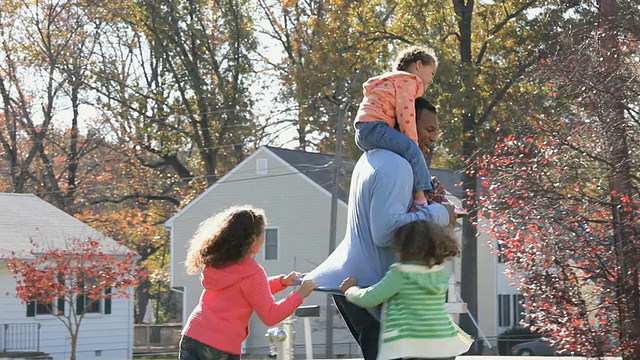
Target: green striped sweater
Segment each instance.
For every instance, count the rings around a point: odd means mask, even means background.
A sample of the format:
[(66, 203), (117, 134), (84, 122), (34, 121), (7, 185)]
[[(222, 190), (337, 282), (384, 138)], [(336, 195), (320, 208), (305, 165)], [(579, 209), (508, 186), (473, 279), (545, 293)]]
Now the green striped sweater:
[(464, 333), (459, 333), (459, 329), (452, 320), (445, 307), (445, 297), (448, 287), (448, 274), (442, 265), (430, 267), (406, 263), (393, 264), (380, 282), (368, 288), (351, 287), (345, 294), (348, 300), (364, 308), (373, 307), (383, 303), (383, 309), (379, 355), (378, 360), (393, 359), (407, 357), (439, 358), (456, 356), (467, 351), (470, 344)]

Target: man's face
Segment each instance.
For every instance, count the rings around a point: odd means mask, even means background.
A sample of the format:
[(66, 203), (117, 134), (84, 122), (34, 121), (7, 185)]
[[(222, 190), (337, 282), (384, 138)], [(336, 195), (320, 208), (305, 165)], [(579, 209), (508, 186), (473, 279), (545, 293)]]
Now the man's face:
[(435, 143), (438, 137), (439, 133), (439, 128), (438, 124), (437, 115), (427, 110), (422, 110), (418, 116), (416, 126), (417, 126), (418, 140), (420, 149), (425, 155), (428, 154), (429, 150)]

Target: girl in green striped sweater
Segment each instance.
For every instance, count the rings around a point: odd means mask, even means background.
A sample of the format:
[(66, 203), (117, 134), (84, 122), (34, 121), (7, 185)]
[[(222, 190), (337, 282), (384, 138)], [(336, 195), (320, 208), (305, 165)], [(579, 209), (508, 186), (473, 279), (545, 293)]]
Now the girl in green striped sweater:
[(443, 227), (433, 222), (418, 220), (399, 227), (394, 236), (394, 243), (400, 262), (392, 265), (381, 281), (367, 288), (358, 288), (356, 278), (347, 278), (342, 282), (341, 289), (349, 301), (363, 308), (374, 307), (383, 303), (378, 360), (403, 359), (452, 359), (468, 350), (471, 344), (471, 338), (456, 326), (445, 308), (445, 298), (448, 287), (448, 273), (443, 265), (445, 260), (460, 255), (460, 248), (456, 239), (447, 233)]

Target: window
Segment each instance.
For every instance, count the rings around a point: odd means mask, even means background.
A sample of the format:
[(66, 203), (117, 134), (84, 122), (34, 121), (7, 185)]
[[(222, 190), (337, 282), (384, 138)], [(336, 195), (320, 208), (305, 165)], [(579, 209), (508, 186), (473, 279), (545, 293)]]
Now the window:
[(256, 160), (256, 174), (259, 175), (267, 175), (268, 173), (268, 159), (264, 158), (262, 158)]
[(519, 325), (520, 321), (524, 319), (524, 310), (522, 306), (522, 302), (524, 299), (523, 295), (517, 294), (507, 295), (509, 294), (500, 294), (498, 297), (498, 326), (503, 327), (509, 327)]
[[(48, 304), (43, 303), (36, 301), (31, 302), (27, 303), (27, 317), (32, 317), (40, 315), (47, 315), (64, 314), (65, 301), (64, 297), (59, 297), (56, 302), (52, 302)], [(58, 281), (62, 283), (66, 282), (62, 273), (58, 274)]]
[[(76, 314), (82, 314), (83, 312), (86, 314), (111, 314), (111, 297), (109, 296), (111, 293), (111, 288), (106, 288), (100, 292), (100, 298), (94, 299), (90, 299), (85, 293), (77, 295), (76, 304)], [(91, 279), (86, 279), (85, 282), (77, 284), (79, 287), (84, 288), (85, 285), (90, 286), (96, 281)]]
[(54, 310), (54, 303), (44, 304), (36, 301), (35, 310), (35, 315), (38, 315), (53, 314)]
[(503, 327), (509, 327), (512, 325), (511, 320), (511, 295), (507, 295), (500, 294), (498, 297), (498, 307), (499, 313), (498, 326)]
[(518, 325), (524, 318), (524, 309), (522, 305), (523, 299), (524, 301), (524, 296), (522, 295), (513, 295), (514, 314), (514, 318), (515, 322), (514, 325)]
[(278, 236), (278, 229), (274, 228), (268, 228), (265, 233), (264, 256), (264, 260), (278, 260), (278, 245), (279, 241)]
[(503, 263), (505, 262), (505, 258), (503, 254), (504, 246), (501, 242), (502, 241), (498, 241), (497, 243), (497, 247), (498, 255), (497, 253), (498, 259), (498, 263)]

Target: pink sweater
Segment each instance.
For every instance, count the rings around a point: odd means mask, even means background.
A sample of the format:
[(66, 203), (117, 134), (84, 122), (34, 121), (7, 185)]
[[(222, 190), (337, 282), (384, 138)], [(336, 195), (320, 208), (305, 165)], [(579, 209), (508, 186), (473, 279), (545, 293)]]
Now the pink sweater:
[(356, 116), (355, 123), (373, 121), (385, 121), (390, 127), (394, 127), (397, 121), (400, 131), (418, 143), (415, 110), (415, 99), (421, 96), (424, 91), (422, 80), (417, 76), (407, 72), (397, 71), (383, 74), (379, 76), (373, 77), (363, 84), (363, 89), (364, 97), (360, 105), (359, 110)]
[(276, 302), (272, 294), (285, 289), (281, 282), (284, 275), (268, 278), (263, 268), (252, 257), (245, 257), (237, 263), (218, 269), (208, 266), (203, 271), (201, 276), (204, 289), (198, 304), (191, 314), (184, 327), (182, 334), (215, 348), (234, 354), (241, 354), (241, 344), (247, 337), (249, 333), (249, 320), (254, 310), (265, 324), (269, 326), (275, 325), (293, 313), (297, 307), (302, 304), (303, 299), (298, 292), (293, 291), (283, 300)]

